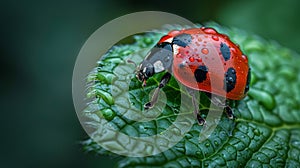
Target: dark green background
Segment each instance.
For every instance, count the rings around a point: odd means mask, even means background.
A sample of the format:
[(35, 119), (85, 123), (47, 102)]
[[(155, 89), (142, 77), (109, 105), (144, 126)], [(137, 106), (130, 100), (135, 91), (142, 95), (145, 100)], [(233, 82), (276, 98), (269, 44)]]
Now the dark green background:
[(1, 102), (1, 136), (0, 168), (11, 167), (110, 167), (114, 161), (107, 158), (84, 154), (80, 149), (79, 141), (87, 137), (80, 125), (72, 104), (71, 83), (73, 67), (78, 53), (87, 38), (100, 26), (117, 17), (133, 12), (147, 10), (157, 10), (173, 13), (199, 23), (212, 20), (229, 27), (237, 27), (257, 34), (268, 39), (272, 39), (289, 48), (300, 51), (300, 32), (299, 11), (300, 1), (296, 0), (280, 1), (267, 0), (243, 1), (234, 0), (228, 1), (223, 0), (201, 1), (161, 1), (155, 0), (143, 2), (139, 0), (121, 1), (120, 2), (107, 0), (98, 1), (94, 0), (87, 1), (83, 0), (37, 1), (13, 1), (6, 2), (0, 1), (1, 31), (0, 49), (1, 61), (1, 80), (0, 84)]

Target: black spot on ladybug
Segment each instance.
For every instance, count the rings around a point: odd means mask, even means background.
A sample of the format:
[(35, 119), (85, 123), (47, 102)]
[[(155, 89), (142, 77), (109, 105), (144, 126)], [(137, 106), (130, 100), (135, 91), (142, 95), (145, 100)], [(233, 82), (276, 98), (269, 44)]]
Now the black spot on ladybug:
[(224, 79), (224, 90), (227, 92), (229, 92), (235, 88), (236, 80), (236, 72), (234, 68), (230, 67), (225, 74)]
[(189, 34), (184, 34), (186, 33), (182, 34), (181, 34), (174, 37), (172, 43), (177, 45), (180, 46), (184, 47), (188, 46), (191, 42), (192, 40), (192, 36)]
[(244, 94), (245, 94), (249, 91), (251, 78), (251, 68), (249, 68), (247, 78), (245, 90), (244, 89)]
[(195, 71), (194, 74), (196, 81), (200, 83), (204, 81), (205, 79), (206, 81), (208, 71), (207, 67), (203, 65), (199, 66)]
[(231, 55), (229, 47), (224, 43), (221, 43), (220, 46), (220, 50), (223, 57), (225, 61), (229, 60), (230, 59), (230, 55)]

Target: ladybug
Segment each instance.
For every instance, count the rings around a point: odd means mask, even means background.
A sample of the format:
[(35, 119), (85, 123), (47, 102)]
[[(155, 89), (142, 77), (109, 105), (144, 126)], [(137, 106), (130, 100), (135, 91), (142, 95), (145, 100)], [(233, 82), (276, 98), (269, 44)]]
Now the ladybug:
[(250, 69), (248, 62), (247, 56), (243, 54), (238, 45), (232, 42), (227, 35), (221, 34), (212, 28), (200, 27), (202, 28), (195, 28), (170, 31), (167, 35), (163, 36), (154, 47), (153, 47), (145, 58), (137, 68), (136, 72), (136, 76), (139, 81), (143, 82), (143, 86), (146, 86), (146, 81), (156, 73), (165, 72), (150, 102), (146, 103), (143, 108), (147, 109), (152, 108), (158, 100), (158, 96), (159, 90), (165, 86), (173, 75), (176, 79), (178, 81), (187, 87), (188, 92), (191, 94), (194, 107), (194, 113), (200, 126), (205, 124), (205, 120), (201, 116), (200, 111), (198, 111), (198, 104), (194, 94), (195, 91), (205, 92), (209, 96), (212, 103), (224, 109), (230, 119), (234, 118), (231, 108), (225, 100), (238, 100), (242, 99), (246, 96), (249, 89), (249, 85), (251, 76)]

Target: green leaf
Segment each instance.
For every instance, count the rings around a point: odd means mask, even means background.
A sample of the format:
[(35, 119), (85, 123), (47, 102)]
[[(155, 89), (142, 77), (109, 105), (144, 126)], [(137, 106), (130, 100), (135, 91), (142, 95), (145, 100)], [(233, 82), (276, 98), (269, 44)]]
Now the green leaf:
[[(199, 141), (199, 136), (203, 127), (198, 125), (196, 121), (190, 130), (181, 141), (167, 151), (153, 156), (143, 157), (121, 157), (116, 166), (121, 167), (247, 167), (300, 167), (300, 67), (300, 58), (298, 54), (281, 46), (273, 41), (265, 40), (257, 36), (238, 29), (227, 29), (213, 23), (207, 24), (220, 32), (228, 35), (235, 43), (239, 44), (242, 50), (248, 57), (252, 72), (251, 86), (248, 96), (243, 100), (231, 102), (237, 120), (230, 120), (224, 115), (211, 135), (204, 141)], [(142, 88), (140, 82), (132, 78), (129, 87), (129, 100), (118, 101), (113, 98), (127, 89), (123, 83), (133, 73), (127, 69), (120, 67), (131, 56), (136, 54), (141, 57), (139, 61), (145, 56), (147, 52), (159, 39), (161, 34), (150, 33), (135, 37), (136, 43), (129, 45), (122, 45), (114, 47), (100, 60), (96, 71), (91, 72), (88, 79), (92, 85), (89, 89), (88, 97), (95, 97), (83, 113), (93, 121), (95, 126), (99, 126), (98, 119), (104, 117), (115, 128), (129, 136), (144, 137), (159, 134), (168, 128), (176, 118), (179, 112), (181, 91), (178, 84), (173, 77), (169, 83), (163, 90), (166, 98), (157, 102), (166, 104), (165, 108), (155, 107), (159, 114), (150, 114), (142, 110), (143, 106), (149, 99), (149, 93), (157, 86), (162, 74), (157, 74), (147, 82), (147, 87)], [(143, 111), (142, 117), (149, 120), (142, 122), (131, 120), (125, 117), (122, 112), (122, 108), (116, 108), (116, 104), (125, 108), (134, 107), (139, 110)], [(85, 151), (92, 151), (98, 154), (111, 154), (89, 139), (83, 143)], [(200, 109), (208, 110), (210, 104), (205, 95), (201, 94)], [(112, 140), (109, 145), (122, 149), (122, 142)], [(166, 145), (169, 141), (162, 140), (159, 145)], [(179, 134), (181, 130), (175, 129), (173, 134)], [(152, 148), (144, 148), (150, 152)], [(116, 82), (121, 82), (115, 88)], [(111, 95), (112, 89), (115, 95)], [(205, 118), (208, 113), (204, 113)]]

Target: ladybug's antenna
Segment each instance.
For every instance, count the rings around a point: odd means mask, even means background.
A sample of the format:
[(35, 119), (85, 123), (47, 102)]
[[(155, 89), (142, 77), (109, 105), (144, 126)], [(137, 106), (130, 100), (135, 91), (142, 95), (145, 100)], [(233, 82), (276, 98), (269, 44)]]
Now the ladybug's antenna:
[[(129, 59), (128, 58), (127, 63), (130, 63), (135, 65), (136, 69), (137, 67), (137, 64), (135, 62)], [(142, 85), (144, 88), (146, 85), (146, 79), (144, 77), (144, 75), (142, 79), (138, 79), (141, 80), (142, 80), (143, 84)], [(138, 78), (139, 75), (137, 74), (136, 77)], [(138, 69), (135, 70), (137, 71), (135, 72), (138, 72)]]
[(133, 61), (129, 59), (128, 58), (127, 62), (135, 65), (136, 68), (137, 66), (137, 64)]

